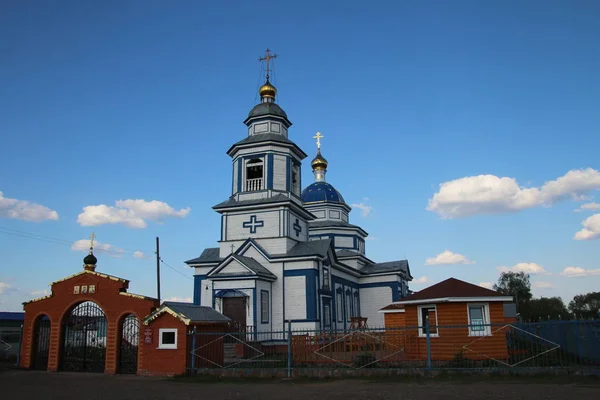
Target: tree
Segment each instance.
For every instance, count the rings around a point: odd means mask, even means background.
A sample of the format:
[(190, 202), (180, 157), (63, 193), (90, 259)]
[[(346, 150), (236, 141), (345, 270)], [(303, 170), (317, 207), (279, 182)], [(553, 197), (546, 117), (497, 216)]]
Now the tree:
[(527, 304), (532, 298), (530, 279), (530, 275), (523, 272), (508, 272), (502, 272), (498, 280), (498, 283), (493, 286), (494, 290), (506, 296), (513, 296), (515, 301), (518, 313), (524, 318), (527, 316), (523, 314), (526, 310)]
[(531, 300), (524, 306), (527, 320), (532, 320), (536, 321), (549, 319), (553, 320), (566, 319), (570, 318), (569, 312), (561, 297), (543, 297), (541, 298), (535, 298)]
[(591, 292), (586, 294), (576, 295), (573, 299), (569, 304), (569, 310), (576, 315), (577, 318), (596, 318), (599, 316), (600, 306), (600, 292)]

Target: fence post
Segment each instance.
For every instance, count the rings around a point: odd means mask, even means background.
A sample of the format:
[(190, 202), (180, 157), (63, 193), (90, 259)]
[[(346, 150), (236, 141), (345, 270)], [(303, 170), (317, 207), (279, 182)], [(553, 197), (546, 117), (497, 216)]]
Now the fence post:
[(575, 334), (577, 350), (577, 363), (581, 363), (582, 361), (582, 352), (580, 338), (580, 328), (579, 321), (576, 317), (575, 322)]
[(287, 374), (288, 378), (291, 378), (292, 376), (292, 338), (291, 321), (288, 321), (288, 332), (287, 343), (288, 347), (287, 362)]
[(197, 330), (196, 326), (193, 326), (192, 335), (192, 346), (191, 359), (191, 375), (195, 374), (195, 359), (196, 357), (195, 352), (197, 343), (196, 342), (196, 334)]
[(431, 351), (430, 330), (429, 317), (427, 314), (425, 321), (426, 344), (427, 350), (427, 369), (431, 369)]
[(21, 325), (20, 328), (19, 347), (17, 354), (16, 364), (16, 368), (20, 366), (20, 356), (22, 348), (23, 338), (23, 325)]

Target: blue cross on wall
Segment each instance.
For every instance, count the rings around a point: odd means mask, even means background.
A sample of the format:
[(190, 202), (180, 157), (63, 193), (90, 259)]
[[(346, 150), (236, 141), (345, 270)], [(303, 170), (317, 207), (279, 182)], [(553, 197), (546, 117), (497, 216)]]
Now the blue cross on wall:
[(295, 230), (296, 234), (297, 238), (302, 230), (301, 224), (300, 226), (299, 221), (299, 220), (297, 217), (293, 226), (294, 231)]
[(250, 228), (250, 233), (252, 234), (256, 233), (256, 229), (259, 227), (263, 227), (264, 225), (264, 221), (257, 221), (257, 218), (255, 214), (250, 217), (250, 221), (243, 222), (243, 228)]

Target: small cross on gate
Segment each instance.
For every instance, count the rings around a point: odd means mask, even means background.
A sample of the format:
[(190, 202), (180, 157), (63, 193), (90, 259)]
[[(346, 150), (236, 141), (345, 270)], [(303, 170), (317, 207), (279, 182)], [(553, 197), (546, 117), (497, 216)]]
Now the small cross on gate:
[(302, 226), (299, 224), (299, 220), (297, 217), (294, 224), (293, 223), (293, 228), (296, 233), (297, 238), (302, 230)]
[(258, 221), (256, 215), (252, 215), (249, 221), (243, 222), (243, 228), (250, 228), (250, 232), (251, 234), (255, 234), (257, 228), (265, 226), (264, 225), (264, 221)]

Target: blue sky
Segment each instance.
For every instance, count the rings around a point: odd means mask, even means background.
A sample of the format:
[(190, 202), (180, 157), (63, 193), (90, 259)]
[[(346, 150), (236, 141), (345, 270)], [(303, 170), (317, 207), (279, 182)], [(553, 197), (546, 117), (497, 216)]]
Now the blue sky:
[[(600, 283), (600, 112), (600, 4), (595, 1), (418, 1), (353, 3), (340, 6), (333, 2), (229, 2), (89, 1), (40, 2), (23, 0), (0, 4), (0, 131), (2, 135), (0, 179), (0, 310), (21, 310), (21, 302), (41, 295), (49, 283), (81, 270), (84, 252), (72, 249), (94, 231), (100, 244), (111, 245), (112, 252), (97, 251), (99, 271), (131, 279), (131, 292), (155, 294), (154, 240), (159, 235), (163, 260), (162, 285), (162, 297), (192, 297), (192, 273), (182, 262), (217, 244), (220, 220), (211, 207), (230, 195), (231, 164), (225, 150), (247, 134), (242, 122), (256, 101), (261, 69), (258, 59), (268, 46), (277, 53), (274, 76), (279, 102), (293, 123), (289, 137), (309, 154), (302, 172), (305, 185), (313, 180), (308, 163), (315, 152), (314, 133), (323, 132), (323, 155), (330, 161), (327, 178), (354, 207), (351, 220), (371, 233), (366, 252), (375, 262), (408, 258), (415, 280), (410, 286), (414, 291), (451, 276), (478, 284), (495, 282), (503, 267), (532, 272), (535, 296), (562, 296), (567, 303), (575, 294), (598, 290)], [(134, 257), (135, 250), (145, 253), (145, 258)]]

